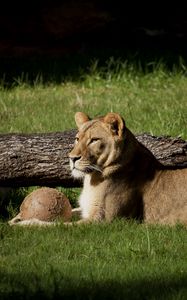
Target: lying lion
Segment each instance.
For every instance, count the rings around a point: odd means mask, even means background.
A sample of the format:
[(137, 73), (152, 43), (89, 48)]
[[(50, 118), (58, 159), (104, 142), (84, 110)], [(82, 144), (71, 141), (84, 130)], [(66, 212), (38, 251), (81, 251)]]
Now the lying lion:
[[(173, 224), (180, 223), (187, 224), (187, 169), (181, 169), (171, 170), (161, 164), (146, 147), (142, 145), (128, 129), (120, 115), (115, 113), (108, 113), (106, 116), (90, 120), (88, 116), (78, 111), (75, 116), (75, 120), (79, 130), (78, 132), (73, 150), (69, 153), (70, 162), (70, 166), (73, 177), (84, 179), (83, 189), (79, 201), (81, 215), (81, 219), (75, 223), (99, 222), (104, 220), (111, 221), (116, 217), (129, 219), (131, 218), (148, 223)], [(54, 223), (34, 220), (32, 221), (23, 221), (16, 224), (23, 225), (35, 224), (44, 225), (49, 225)], [(78, 209), (72, 212), (77, 214)], [(64, 224), (72, 224), (70, 221)]]
[(187, 224), (187, 168), (174, 170), (168, 169), (160, 163), (147, 148), (143, 146), (127, 128), (124, 121), (119, 114), (113, 113), (109, 113), (103, 117), (90, 120), (88, 116), (83, 113), (79, 112), (75, 116), (75, 120), (79, 130), (73, 150), (69, 153), (72, 175), (76, 178), (84, 178), (84, 186), (79, 201), (82, 218), (81, 222), (100, 221), (105, 220), (110, 221), (117, 217), (132, 218), (149, 223), (173, 224), (178, 223), (182, 223)]

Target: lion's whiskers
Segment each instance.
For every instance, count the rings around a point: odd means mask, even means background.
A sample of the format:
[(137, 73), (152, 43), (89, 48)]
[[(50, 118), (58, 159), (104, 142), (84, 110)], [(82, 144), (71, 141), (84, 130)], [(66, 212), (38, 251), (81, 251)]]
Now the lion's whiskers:
[(89, 165), (88, 169), (90, 170), (94, 170), (99, 172), (102, 173), (101, 167), (100, 169), (97, 165)]

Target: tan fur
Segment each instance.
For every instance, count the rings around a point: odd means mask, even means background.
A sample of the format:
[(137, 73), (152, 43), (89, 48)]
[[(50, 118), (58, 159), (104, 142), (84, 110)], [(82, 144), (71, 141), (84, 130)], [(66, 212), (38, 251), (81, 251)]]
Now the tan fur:
[(159, 163), (149, 150), (137, 141), (135, 137), (127, 128), (123, 119), (118, 114), (110, 113), (104, 117), (91, 120), (83, 113), (76, 113), (75, 118), (79, 131), (76, 138), (75, 146), (69, 155), (72, 174), (75, 177), (82, 177), (84, 180), (83, 190), (79, 200), (80, 206), (82, 213), (82, 222), (88, 222), (105, 220), (110, 221), (117, 217), (134, 218), (149, 223), (176, 224), (177, 222), (187, 224), (187, 168), (174, 170), (170, 170)]

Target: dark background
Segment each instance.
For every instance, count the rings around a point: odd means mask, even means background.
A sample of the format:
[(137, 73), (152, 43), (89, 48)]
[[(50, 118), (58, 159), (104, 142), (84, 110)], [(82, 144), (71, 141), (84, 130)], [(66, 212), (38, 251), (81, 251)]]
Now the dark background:
[(92, 60), (97, 58), (101, 66), (110, 57), (118, 58), (140, 64), (143, 68), (153, 62), (161, 61), (169, 68), (186, 62), (187, 58), (187, 13), (185, 1), (174, 1), (170, 2), (158, 1), (111, 1), (87, 0), (67, 1), (48, 0), (12, 1), (8, 0), (0, 6), (0, 77), (6, 81), (10, 81), (19, 76), (28, 73), (31, 80), (39, 74), (43, 74), (43, 78), (59, 80), (66, 76), (78, 77), (81, 69), (86, 71)]

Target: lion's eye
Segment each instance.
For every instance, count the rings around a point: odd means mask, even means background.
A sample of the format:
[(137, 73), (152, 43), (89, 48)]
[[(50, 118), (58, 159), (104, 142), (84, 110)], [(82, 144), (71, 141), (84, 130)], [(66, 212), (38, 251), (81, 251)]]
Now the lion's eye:
[(97, 138), (92, 138), (89, 143), (90, 144), (92, 144), (97, 142), (101, 139)]
[(75, 139), (75, 144), (77, 144), (79, 142), (79, 138), (77, 136)]

